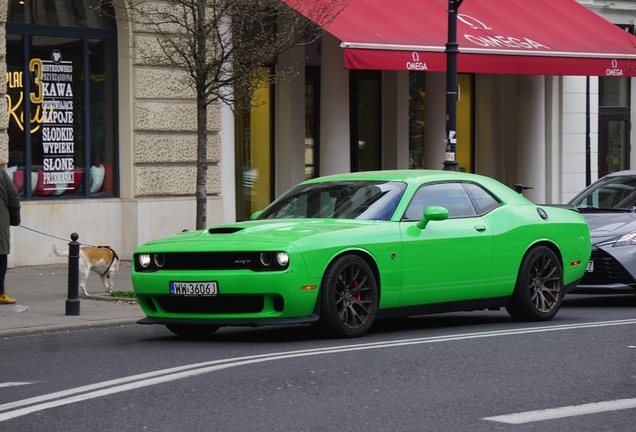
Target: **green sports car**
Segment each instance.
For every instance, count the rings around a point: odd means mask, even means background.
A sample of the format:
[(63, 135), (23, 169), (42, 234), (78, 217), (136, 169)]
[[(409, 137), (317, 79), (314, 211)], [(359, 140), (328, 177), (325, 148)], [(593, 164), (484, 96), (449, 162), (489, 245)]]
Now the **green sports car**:
[(588, 225), (578, 212), (564, 208), (536, 205), (503, 184), (483, 176), (458, 172), (405, 170), (351, 173), (308, 180), (293, 188), (246, 222), (223, 225), (200, 231), (188, 231), (141, 245), (133, 255), (132, 282), (140, 305), (147, 317), (138, 322), (142, 324), (163, 324), (173, 333), (184, 336), (210, 334), (222, 326), (252, 326), (311, 323), (333, 337), (354, 337), (364, 335), (376, 319), (443, 312), (481, 310), (505, 307), (513, 319), (531, 321), (549, 320), (558, 312), (563, 296), (581, 280), (592, 252)]

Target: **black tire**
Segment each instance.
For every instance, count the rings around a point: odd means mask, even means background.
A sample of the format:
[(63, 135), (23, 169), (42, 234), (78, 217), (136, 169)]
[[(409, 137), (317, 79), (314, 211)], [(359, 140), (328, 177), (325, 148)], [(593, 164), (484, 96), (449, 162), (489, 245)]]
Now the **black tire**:
[(522, 261), (513, 294), (506, 308), (508, 312), (515, 320), (524, 321), (546, 321), (552, 319), (559, 310), (563, 296), (563, 272), (561, 263), (552, 250), (545, 246), (538, 246), (531, 249), (526, 255)]
[(320, 318), (318, 322), (319, 329), (328, 336), (332, 337), (349, 338), (362, 336), (369, 330), (376, 316), (378, 307), (378, 290), (375, 277), (370, 267), (363, 259), (356, 255), (344, 255), (334, 260), (328, 267), (322, 279), (320, 290)]
[(166, 328), (173, 333), (180, 336), (188, 338), (203, 338), (211, 335), (219, 329), (219, 326), (207, 325), (193, 325), (171, 324), (165, 324)]

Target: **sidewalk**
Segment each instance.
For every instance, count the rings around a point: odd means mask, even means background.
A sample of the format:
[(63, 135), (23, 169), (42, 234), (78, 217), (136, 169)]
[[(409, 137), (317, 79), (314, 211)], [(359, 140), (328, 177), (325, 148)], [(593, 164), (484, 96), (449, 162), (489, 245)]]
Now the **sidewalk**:
[[(0, 305), (0, 337), (15, 336), (49, 332), (71, 330), (90, 327), (102, 327), (131, 324), (146, 316), (135, 300), (115, 298), (106, 294), (98, 274), (92, 272), (88, 279), (87, 290), (93, 296), (86, 298), (80, 290), (80, 315), (66, 315), (66, 301), (68, 297), (68, 265), (50, 265), (19, 267), (8, 270), (5, 282), (6, 293), (18, 301), (13, 305)], [(114, 279), (114, 291), (132, 291), (131, 270), (131, 261), (123, 261)], [(15, 312), (17, 305), (29, 307), (21, 312)]]

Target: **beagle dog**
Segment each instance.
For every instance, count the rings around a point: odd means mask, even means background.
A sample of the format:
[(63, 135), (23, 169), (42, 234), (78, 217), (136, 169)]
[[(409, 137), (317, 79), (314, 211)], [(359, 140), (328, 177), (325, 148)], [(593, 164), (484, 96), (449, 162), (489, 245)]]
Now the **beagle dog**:
[[(90, 296), (86, 289), (86, 282), (91, 270), (99, 274), (105, 289), (108, 293), (112, 292), (114, 276), (120, 266), (120, 260), (115, 251), (110, 246), (100, 246), (96, 247), (88, 246), (84, 246), (80, 248), (79, 259), (79, 286), (83, 291), (86, 296)], [(59, 251), (55, 245), (53, 245), (54, 252), (57, 256), (64, 257), (68, 257), (69, 251)]]

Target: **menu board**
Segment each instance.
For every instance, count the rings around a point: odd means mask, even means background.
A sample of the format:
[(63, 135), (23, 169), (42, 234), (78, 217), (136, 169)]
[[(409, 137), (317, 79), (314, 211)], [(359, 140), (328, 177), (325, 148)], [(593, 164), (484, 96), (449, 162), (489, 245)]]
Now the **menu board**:
[(74, 126), (73, 103), (73, 62), (64, 60), (59, 50), (52, 50), (51, 60), (41, 60), (41, 79), (36, 84), (41, 86), (42, 132), (42, 148), (43, 152), (42, 167), (42, 180), (43, 190), (48, 191), (55, 190), (59, 192), (72, 188), (74, 181)]

